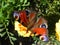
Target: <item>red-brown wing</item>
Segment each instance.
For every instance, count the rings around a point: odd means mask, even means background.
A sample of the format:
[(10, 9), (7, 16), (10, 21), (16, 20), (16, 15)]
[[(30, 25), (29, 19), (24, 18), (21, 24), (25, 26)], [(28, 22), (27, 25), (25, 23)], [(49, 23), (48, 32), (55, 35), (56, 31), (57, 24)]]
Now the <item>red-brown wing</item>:
[(30, 22), (35, 19), (36, 16), (34, 12), (33, 12), (29, 14), (29, 22)]
[(24, 11), (20, 11), (20, 22), (24, 24), (26, 27), (28, 23), (28, 21), (27, 16), (25, 11), (23, 10)]
[(31, 29), (32, 31), (34, 28), (38, 28), (41, 23), (42, 25), (42, 19), (40, 18), (38, 18)]
[(33, 27), (36, 21), (36, 15), (33, 11), (32, 13), (30, 13), (28, 18), (29, 22), (28, 27), (29, 29)]

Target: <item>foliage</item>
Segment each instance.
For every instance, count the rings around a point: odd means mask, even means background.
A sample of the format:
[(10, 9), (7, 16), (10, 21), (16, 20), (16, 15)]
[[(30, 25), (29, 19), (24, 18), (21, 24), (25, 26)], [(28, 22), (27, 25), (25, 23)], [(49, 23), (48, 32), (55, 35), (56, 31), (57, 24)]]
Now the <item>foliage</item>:
[[(34, 7), (35, 10), (37, 10), (39, 12), (40, 11), (40, 13), (44, 14), (44, 15), (48, 15), (49, 16), (50, 14), (57, 14), (60, 15), (59, 10), (60, 10), (59, 6), (60, 7), (60, 1), (59, 0), (52, 0), (50, 1), (50, 0), (35, 0), (30, 3), (35, 5), (34, 6), (33, 5), (29, 5), (32, 6), (32, 9)], [(35, 7), (34, 6), (35, 6)]]
[[(18, 10), (22, 10), (26, 8), (28, 5), (29, 7), (30, 2), (27, 1), (29, 0), (0, 0), (0, 36), (3, 37), (5, 36), (6, 39), (9, 38), (11, 44), (14, 45), (13, 41), (17, 40), (16, 39), (14, 35), (15, 34), (9, 31), (12, 30), (10, 31), (14, 30), (11, 28), (13, 24), (13, 19), (12, 15), (13, 17), (12, 13), (13, 11)], [(7, 36), (4, 35), (8, 34), (7, 35)], [(9, 25), (12, 24), (11, 26)], [(9, 29), (10, 28), (12, 29)]]
[(34, 37), (34, 41), (35, 39), (34, 43), (31, 45), (59, 45), (60, 43), (58, 40), (56, 40), (55, 36), (51, 35), (48, 42), (44, 42), (41, 40), (38, 39), (40, 38)]

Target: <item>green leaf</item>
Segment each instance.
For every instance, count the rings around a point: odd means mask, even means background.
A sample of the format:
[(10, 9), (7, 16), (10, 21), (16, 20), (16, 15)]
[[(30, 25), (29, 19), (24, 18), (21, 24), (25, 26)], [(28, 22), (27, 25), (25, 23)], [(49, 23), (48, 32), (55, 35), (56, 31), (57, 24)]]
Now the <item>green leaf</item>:
[(55, 39), (55, 43), (58, 45), (60, 45), (60, 42), (56, 40)]
[(12, 36), (14, 36), (14, 34), (10, 32), (9, 34)]
[(14, 45), (13, 41), (10, 39), (10, 41), (11, 45)]
[(0, 18), (4, 16), (2, 16), (3, 14), (1, 10), (0, 9)]
[(7, 32), (5, 32), (4, 32), (0, 34), (2, 38), (6, 33)]
[(18, 40), (14, 37), (11, 37), (10, 35), (10, 37), (13, 41)]
[(0, 11), (0, 21), (4, 19), (3, 13), (2, 12), (2, 8)]
[(13, 2), (11, 3), (15, 4), (15, 0), (8, 0), (8, 2)]
[(41, 2), (41, 4), (45, 5), (47, 3), (46, 0), (40, 0)]
[(4, 2), (3, 0), (1, 7), (2, 6), (3, 9)]
[(24, 0), (24, 3), (27, 3), (27, 0)]
[(4, 31), (4, 28), (2, 28), (1, 30), (0, 28), (0, 32)]
[(3, 27), (3, 24), (0, 24), (0, 28)]
[(1, 37), (1, 32), (0, 35)]
[(29, 6), (30, 4), (30, 2), (26, 3), (28, 4), (24, 4), (21, 6)]
[(10, 25), (9, 24), (9, 20), (6, 19), (5, 22), (6, 26)]
[(23, 1), (24, 0), (20, 0), (21, 4)]
[(9, 6), (9, 2), (7, 5), (6, 3), (3, 7), (3, 9)]

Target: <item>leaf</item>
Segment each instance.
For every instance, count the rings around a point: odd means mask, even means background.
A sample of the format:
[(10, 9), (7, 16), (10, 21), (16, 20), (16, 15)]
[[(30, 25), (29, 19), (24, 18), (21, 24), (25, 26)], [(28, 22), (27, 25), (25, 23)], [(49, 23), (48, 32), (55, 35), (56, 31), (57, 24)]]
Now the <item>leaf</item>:
[(0, 18), (4, 16), (1, 15), (3, 15), (1, 9), (0, 11)]
[(3, 24), (0, 24), (0, 28), (3, 27)]
[(24, 0), (24, 3), (27, 3), (27, 0)]
[(46, 0), (40, 0), (42, 4), (46, 5), (45, 4), (47, 3)]
[(21, 4), (23, 1), (24, 0), (20, 0)]
[(4, 32), (0, 34), (2, 38), (6, 33), (7, 32), (5, 32)]
[(13, 42), (10, 38), (10, 43), (13, 45), (15, 44)]
[(5, 4), (3, 7), (3, 9), (9, 6), (9, 4)]
[(56, 40), (55, 39), (55, 43), (58, 45), (60, 45), (60, 42)]
[(1, 30), (0, 28), (0, 32), (4, 31), (4, 28), (2, 28)]
[(10, 32), (9, 34), (12, 36), (14, 36), (14, 34)]
[(3, 7), (4, 2), (3, 0), (1, 7), (2, 5), (2, 9)]
[(28, 4), (24, 4), (21, 6), (29, 6), (30, 4), (30, 2), (26, 3)]
[(10, 25), (9, 24), (9, 20), (6, 19), (5, 22), (6, 26)]
[[(4, 18), (2, 11), (2, 8), (0, 11), (0, 20), (1, 20), (5, 19)], [(0, 22), (1, 22), (2, 21), (0, 21)]]
[(15, 0), (8, 0), (8, 2), (13, 2), (11, 3), (15, 4)]
[(18, 40), (14, 37), (11, 37), (10, 35), (10, 37), (13, 41)]
[(1, 32), (0, 35), (1, 37)]

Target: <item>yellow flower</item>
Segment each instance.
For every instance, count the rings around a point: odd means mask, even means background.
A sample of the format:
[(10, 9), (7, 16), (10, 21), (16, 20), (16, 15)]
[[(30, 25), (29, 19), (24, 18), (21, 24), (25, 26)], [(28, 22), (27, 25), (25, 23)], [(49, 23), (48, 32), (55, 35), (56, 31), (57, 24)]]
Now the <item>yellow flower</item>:
[(56, 31), (56, 39), (59, 40), (59, 36)]
[(56, 34), (56, 39), (60, 41), (60, 19), (59, 22), (56, 23), (56, 30), (55, 28)]

